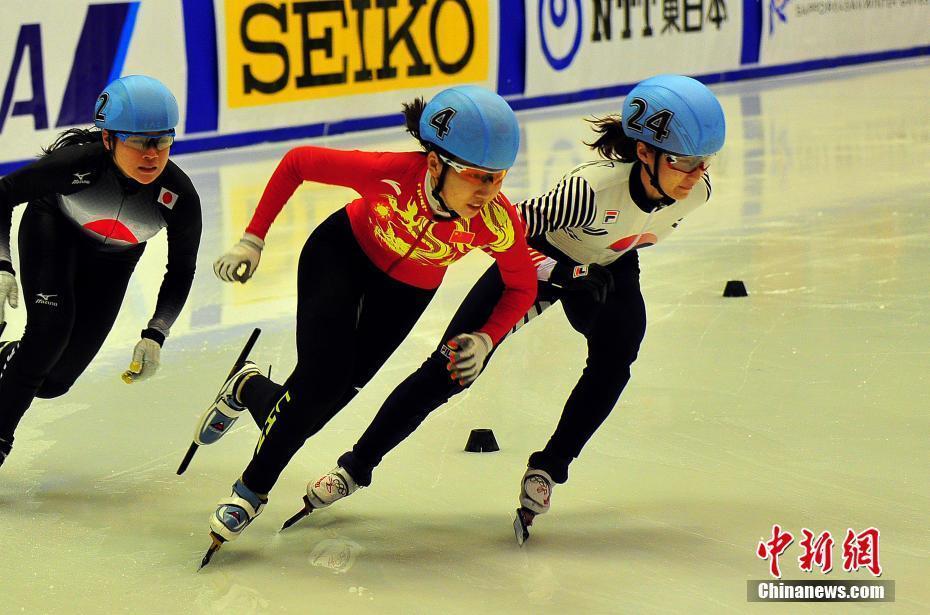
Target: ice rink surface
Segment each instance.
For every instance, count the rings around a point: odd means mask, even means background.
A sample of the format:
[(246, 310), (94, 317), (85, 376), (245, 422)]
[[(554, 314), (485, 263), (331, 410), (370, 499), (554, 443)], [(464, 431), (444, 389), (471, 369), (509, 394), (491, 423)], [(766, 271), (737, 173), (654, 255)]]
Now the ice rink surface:
[[(208, 542), (208, 517), (247, 463), (259, 430), (245, 417), (221, 443), (200, 450), (185, 476), (174, 475), (200, 412), (211, 399), (252, 326), (264, 328), (252, 357), (282, 380), (294, 364), (295, 260), (313, 227), (353, 196), (347, 190), (304, 184), (272, 227), (257, 276), (246, 286), (220, 285), (210, 263), (239, 237), (276, 163), (292, 143), (177, 157), (202, 194), (205, 224), (198, 271), (191, 297), (162, 353), (162, 369), (154, 380), (127, 387), (119, 378), (152, 311), (165, 262), (164, 234), (152, 243), (137, 270), (120, 317), (97, 361), (65, 398), (36, 401), (19, 426), (13, 453), (0, 471), (0, 613), (55, 613), (767, 613), (930, 612), (930, 375), (930, 59), (923, 59), (715, 86), (728, 116), (727, 146), (712, 166), (713, 200), (685, 220), (670, 240), (641, 252), (642, 282), (650, 322), (643, 348), (620, 404), (573, 465), (569, 482), (554, 489), (550, 514), (537, 518), (529, 544), (517, 548), (510, 525), (527, 456), (544, 445), (582, 368), (586, 347), (556, 306), (509, 340), (475, 387), (438, 411), (375, 471), (373, 486), (279, 534), (280, 524), (300, 507), (305, 484), (330, 469), (361, 433), (388, 392), (428, 355), (464, 294), (490, 260), (477, 253), (452, 268), (437, 297), (414, 331), (365, 390), (294, 458), (259, 519), (200, 572), (196, 571)], [(847, 529), (879, 528), (881, 579), (896, 581), (895, 604), (748, 604), (746, 580), (769, 578), (768, 563), (755, 554), (776, 523), (797, 538), (780, 559), (784, 579), (874, 580), (869, 571), (844, 572), (842, 543)], [(619, 111), (618, 99), (519, 113), (524, 129), (521, 154), (504, 190), (514, 201), (544, 192), (575, 164), (594, 158), (581, 142), (592, 135), (582, 117)], [(832, 532), (834, 569), (829, 575), (799, 570), (801, 528)], [(412, 150), (412, 140), (396, 128), (313, 141), (338, 148)], [(502, 451), (483, 455), (462, 452), (469, 430), (492, 427)], [(726, 280), (744, 280), (750, 296), (722, 298)], [(11, 311), (5, 340), (22, 332), (24, 309)]]

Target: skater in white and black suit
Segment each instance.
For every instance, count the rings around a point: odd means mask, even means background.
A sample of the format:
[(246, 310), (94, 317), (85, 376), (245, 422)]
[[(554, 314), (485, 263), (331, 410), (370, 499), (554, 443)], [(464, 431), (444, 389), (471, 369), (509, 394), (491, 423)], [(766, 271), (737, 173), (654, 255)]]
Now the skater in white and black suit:
[[(523, 531), (536, 515), (548, 511), (553, 483), (565, 483), (569, 466), (614, 407), (627, 382), (645, 332), (646, 311), (639, 283), (638, 250), (667, 238), (683, 218), (710, 199), (711, 185), (707, 170), (713, 155), (724, 145), (725, 121), (721, 106), (711, 91), (693, 78), (666, 74), (639, 83), (625, 100), (623, 114), (592, 121), (598, 138), (590, 144), (603, 158), (572, 169), (549, 193), (518, 203), (537, 270), (538, 294), (536, 303), (513, 332), (560, 299), (571, 326), (587, 339), (588, 357), (581, 377), (565, 404), (559, 424), (544, 449), (531, 454), (520, 492)], [(483, 364), (456, 362), (456, 349), (442, 342), (426, 362), (394, 390), (352, 450), (341, 456), (336, 469), (308, 485), (308, 505), (327, 505), (371, 482), (372, 471), (387, 453), (415, 430), (428, 414), (475, 381)], [(493, 265), (472, 288), (441, 339), (449, 340), (452, 332), (465, 330), (481, 320), (500, 295), (502, 279)]]
[(19, 296), (10, 247), (12, 207), (28, 202), (19, 227), (19, 265), (27, 318), (22, 340), (2, 343), (0, 351), (0, 465), (11, 451), (15, 428), (35, 397), (52, 398), (65, 394), (94, 358), (116, 320), (132, 273), (148, 239), (167, 228), (168, 253), (167, 268), (152, 317), (142, 331), (123, 379), (128, 383), (149, 378), (159, 366), (161, 348), (188, 297), (194, 274), (202, 226), (200, 200), (189, 178), (168, 158), (179, 117), (176, 99), (164, 84), (148, 76), (130, 75), (111, 82), (100, 95), (94, 108), (96, 128), (66, 130), (37, 160), (0, 179), (0, 322), (5, 303), (17, 308)]

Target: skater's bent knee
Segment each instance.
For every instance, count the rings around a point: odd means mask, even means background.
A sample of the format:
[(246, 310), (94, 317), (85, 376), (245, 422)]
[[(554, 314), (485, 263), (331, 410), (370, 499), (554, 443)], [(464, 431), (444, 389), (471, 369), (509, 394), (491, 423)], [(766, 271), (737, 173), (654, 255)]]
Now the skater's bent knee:
[(73, 383), (66, 384), (57, 382), (50, 382), (46, 381), (41, 386), (36, 393), (36, 397), (44, 399), (51, 399), (59, 397), (63, 395), (69, 391)]

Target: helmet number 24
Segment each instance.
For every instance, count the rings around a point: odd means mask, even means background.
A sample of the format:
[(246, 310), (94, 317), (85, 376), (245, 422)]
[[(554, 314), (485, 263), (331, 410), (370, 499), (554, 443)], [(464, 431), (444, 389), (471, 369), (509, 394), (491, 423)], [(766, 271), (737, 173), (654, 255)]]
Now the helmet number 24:
[(669, 109), (662, 109), (651, 115), (641, 124), (639, 121), (647, 110), (647, 102), (641, 98), (634, 98), (630, 103), (635, 109), (632, 117), (628, 119), (627, 124), (630, 128), (638, 132), (642, 133), (645, 127), (654, 133), (656, 141), (661, 142), (665, 140), (669, 135), (669, 131), (668, 127), (674, 115)]

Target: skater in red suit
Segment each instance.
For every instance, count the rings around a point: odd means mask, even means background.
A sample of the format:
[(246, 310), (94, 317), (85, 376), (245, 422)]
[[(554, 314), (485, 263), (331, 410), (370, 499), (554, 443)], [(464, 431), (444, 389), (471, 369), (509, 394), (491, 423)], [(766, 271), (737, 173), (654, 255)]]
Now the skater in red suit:
[(404, 107), (406, 126), (425, 151), (403, 153), (340, 151), (318, 147), (298, 147), (286, 155), (271, 178), (241, 241), (214, 264), (220, 280), (246, 282), (257, 270), (266, 232), (277, 214), (303, 180), (352, 187), (360, 196), (316, 227), (306, 243), (298, 262), (297, 365), (283, 384), (274, 383), (249, 362), (229, 378), (199, 424), (200, 442), (211, 443), (227, 432), (231, 423), (247, 408), (263, 429), (252, 458), (229, 496), (220, 502), (210, 522), (215, 545), (238, 536), (263, 509), (268, 494), (292, 456), (358, 393), (405, 338), (431, 300), (449, 265), (477, 248), (495, 258), (504, 288), (485, 318), (470, 329), (456, 332), (450, 341), (464, 362), (479, 368), (494, 346), (532, 306), (536, 291), (536, 276), (516, 210), (500, 191), (504, 177), (516, 158), (520, 134), (514, 112), (500, 96), (479, 87), (465, 86), (444, 90), (426, 104), (421, 99)]

